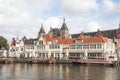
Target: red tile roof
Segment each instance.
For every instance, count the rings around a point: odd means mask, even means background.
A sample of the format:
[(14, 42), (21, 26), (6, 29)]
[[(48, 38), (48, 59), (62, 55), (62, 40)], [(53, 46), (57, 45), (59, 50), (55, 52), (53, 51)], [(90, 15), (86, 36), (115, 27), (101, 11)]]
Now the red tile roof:
[(83, 39), (83, 43), (102, 43), (107, 42), (107, 38), (105, 37), (99, 36), (101, 37), (86, 37)]
[(67, 38), (63, 39), (60, 37), (54, 38), (52, 37), (48, 34), (44, 36), (44, 40), (47, 45), (48, 43), (48, 41), (57, 40), (57, 44), (74, 44), (75, 42), (75, 40), (83, 40), (83, 43), (102, 43), (107, 42), (107, 37), (97, 36), (99, 37), (90, 37), (81, 35), (77, 38)]
[(43, 38), (46, 44), (48, 44), (48, 40), (49, 41), (57, 40), (57, 44), (62, 44), (63, 42), (62, 38), (60, 37), (53, 38), (51, 35), (48, 34), (43, 37)]
[(71, 44), (75, 43), (75, 38), (65, 38), (67, 39), (63, 39), (63, 44)]

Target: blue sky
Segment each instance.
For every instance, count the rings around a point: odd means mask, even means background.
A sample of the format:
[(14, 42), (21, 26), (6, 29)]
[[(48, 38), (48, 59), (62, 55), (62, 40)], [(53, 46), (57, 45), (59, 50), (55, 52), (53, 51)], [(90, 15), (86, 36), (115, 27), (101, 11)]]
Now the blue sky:
[(119, 27), (120, 17), (120, 0), (0, 0), (0, 36), (3, 36), (7, 38), (10, 43), (12, 37), (16, 37), (23, 38), (21, 37), (26, 36), (29, 38), (36, 38), (37, 36), (37, 34), (41, 26), (41, 22), (42, 23), (44, 24), (45, 31), (48, 32), (50, 27), (50, 26), (54, 28), (56, 27), (60, 28), (62, 24), (64, 18), (66, 19), (66, 23), (69, 29), (70, 29), (70, 33), (80, 33), (81, 31), (86, 32), (96, 31), (97, 29), (104, 30), (111, 29), (115, 29)]

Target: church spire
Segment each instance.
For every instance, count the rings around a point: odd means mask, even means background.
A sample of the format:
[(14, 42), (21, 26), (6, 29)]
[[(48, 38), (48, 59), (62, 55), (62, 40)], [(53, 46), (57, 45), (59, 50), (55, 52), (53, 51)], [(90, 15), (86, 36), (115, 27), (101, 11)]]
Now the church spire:
[(65, 22), (65, 18), (64, 17), (63, 22), (60, 32), (60, 36), (63, 38), (69, 38), (69, 31)]
[(65, 17), (63, 20), (64, 24), (65, 22)]
[(43, 22), (41, 25), (41, 27), (38, 33), (38, 38), (41, 38), (39, 37), (45, 34), (45, 32), (43, 26)]
[(39, 33), (39, 34), (44, 33), (45, 35), (44, 27), (43, 29), (43, 24), (42, 22), (41, 27)]
[(61, 29), (62, 30), (68, 30), (67, 26), (65, 22), (65, 18), (63, 19), (63, 23)]

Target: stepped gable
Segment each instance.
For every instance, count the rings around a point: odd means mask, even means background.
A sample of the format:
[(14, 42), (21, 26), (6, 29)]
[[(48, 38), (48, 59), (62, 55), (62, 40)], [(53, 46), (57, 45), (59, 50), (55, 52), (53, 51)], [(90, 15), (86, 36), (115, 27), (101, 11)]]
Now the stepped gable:
[(12, 38), (11, 46), (16, 46), (16, 42), (15, 38)]

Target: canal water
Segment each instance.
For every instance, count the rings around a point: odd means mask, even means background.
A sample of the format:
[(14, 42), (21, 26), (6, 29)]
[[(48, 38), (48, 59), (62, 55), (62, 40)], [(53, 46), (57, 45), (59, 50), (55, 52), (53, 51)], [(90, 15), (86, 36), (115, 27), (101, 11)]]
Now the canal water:
[(112, 67), (98, 66), (86, 66), (70, 64), (0, 64), (0, 80), (120, 80), (120, 70), (116, 68)]

